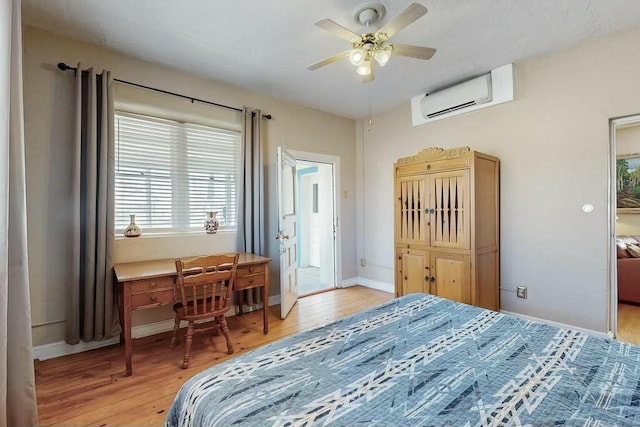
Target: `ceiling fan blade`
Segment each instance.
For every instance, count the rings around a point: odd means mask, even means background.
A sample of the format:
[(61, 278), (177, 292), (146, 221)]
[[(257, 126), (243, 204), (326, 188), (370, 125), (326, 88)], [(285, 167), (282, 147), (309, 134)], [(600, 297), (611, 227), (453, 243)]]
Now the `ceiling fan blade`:
[(401, 30), (415, 21), (427, 13), (427, 8), (419, 3), (412, 3), (411, 5), (384, 25), (377, 33), (385, 33), (389, 39), (390, 38)]
[(362, 83), (367, 83), (373, 81), (375, 77), (374, 65), (373, 61), (370, 61), (369, 64), (370, 72), (368, 75), (362, 76)]
[(309, 70), (314, 70), (321, 67), (328, 65), (341, 59), (348, 56), (350, 52), (350, 50), (349, 50), (342, 52), (329, 57), (305, 67)]
[(315, 25), (344, 39), (351, 42), (361, 38), (359, 35), (344, 27), (335, 22), (330, 19), (324, 19), (315, 23)]
[(399, 44), (393, 44), (392, 55), (396, 55), (409, 57), (426, 60), (430, 59), (435, 53), (437, 49), (427, 47)]

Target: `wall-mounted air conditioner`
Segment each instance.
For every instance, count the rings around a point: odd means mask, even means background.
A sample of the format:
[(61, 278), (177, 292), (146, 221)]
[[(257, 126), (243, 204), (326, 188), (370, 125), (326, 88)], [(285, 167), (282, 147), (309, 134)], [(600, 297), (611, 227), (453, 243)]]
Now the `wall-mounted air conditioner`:
[(473, 111), (513, 100), (514, 96), (514, 73), (513, 64), (507, 64), (486, 74), (433, 93), (420, 95), (411, 99), (413, 127), (437, 120)]

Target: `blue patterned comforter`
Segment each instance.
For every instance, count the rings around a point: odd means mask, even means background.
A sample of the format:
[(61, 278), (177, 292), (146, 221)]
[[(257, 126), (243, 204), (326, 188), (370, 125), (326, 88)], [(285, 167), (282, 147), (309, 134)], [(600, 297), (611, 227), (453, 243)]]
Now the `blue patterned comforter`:
[(288, 337), (205, 370), (185, 383), (174, 400), (166, 420), (166, 426), (299, 425), (382, 426), (418, 425), (423, 426), (551, 426), (640, 426), (640, 347), (521, 319), (423, 294), (411, 294), (319, 328)]

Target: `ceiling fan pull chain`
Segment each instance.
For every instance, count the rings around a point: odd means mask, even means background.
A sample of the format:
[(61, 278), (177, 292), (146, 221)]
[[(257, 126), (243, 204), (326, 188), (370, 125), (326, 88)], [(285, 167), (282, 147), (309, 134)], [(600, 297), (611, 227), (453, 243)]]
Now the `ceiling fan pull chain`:
[(367, 131), (370, 132), (373, 123), (372, 116), (372, 109), (371, 92), (370, 87), (368, 92), (369, 98), (369, 114)]

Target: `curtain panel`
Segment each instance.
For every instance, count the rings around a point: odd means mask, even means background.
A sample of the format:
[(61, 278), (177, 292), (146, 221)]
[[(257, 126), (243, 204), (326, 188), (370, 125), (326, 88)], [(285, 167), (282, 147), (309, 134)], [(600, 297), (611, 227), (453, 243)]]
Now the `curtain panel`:
[[(259, 255), (265, 255), (264, 191), (264, 153), (262, 137), (262, 115), (261, 110), (253, 110), (244, 106), (241, 142), (241, 172), (238, 204), (237, 251), (253, 253)], [(262, 301), (260, 288), (249, 290), (248, 298), (244, 298), (247, 304), (256, 308)]]
[(23, 104), (21, 0), (9, 0), (0, 3), (0, 57), (0, 93), (6, 94), (0, 107), (0, 203), (0, 288), (0, 426), (37, 426), (37, 410), (32, 345), (29, 279), (28, 272), (26, 204), (25, 157)]
[(113, 81), (109, 70), (97, 75), (93, 68), (84, 71), (78, 63), (75, 86), (75, 125), (73, 159), (73, 209), (72, 277), (69, 283), (69, 295), (66, 320), (66, 343), (75, 344), (82, 340), (86, 342), (111, 338), (120, 332), (116, 292), (113, 282), (112, 256), (114, 235), (114, 184), (115, 167), (114, 146), (114, 114)]

